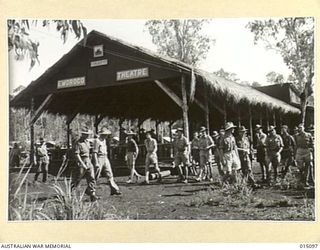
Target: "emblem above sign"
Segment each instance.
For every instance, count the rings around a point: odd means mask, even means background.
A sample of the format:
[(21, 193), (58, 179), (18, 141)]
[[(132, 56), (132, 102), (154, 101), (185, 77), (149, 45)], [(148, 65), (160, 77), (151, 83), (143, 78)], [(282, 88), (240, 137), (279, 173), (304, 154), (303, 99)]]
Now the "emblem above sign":
[(73, 87), (86, 86), (85, 77), (76, 77), (78, 78), (73, 78), (61, 80), (60, 79), (57, 83), (57, 89), (71, 88)]
[(135, 79), (144, 78), (149, 77), (149, 68), (138, 68), (140, 69), (136, 69), (121, 71), (117, 72), (116, 79), (117, 81), (121, 81)]
[(93, 57), (102, 57), (104, 55), (103, 46), (104, 45), (97, 45), (93, 47)]

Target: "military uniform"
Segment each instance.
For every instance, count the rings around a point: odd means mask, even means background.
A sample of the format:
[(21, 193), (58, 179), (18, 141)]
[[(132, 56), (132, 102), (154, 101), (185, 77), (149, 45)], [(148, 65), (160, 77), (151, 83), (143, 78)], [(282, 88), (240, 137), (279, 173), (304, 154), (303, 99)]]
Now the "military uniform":
[(87, 188), (85, 192), (87, 194), (91, 196), (95, 196), (95, 181), (94, 168), (91, 162), (90, 157), (90, 144), (88, 140), (86, 139), (80, 138), (76, 143), (75, 148), (75, 152), (74, 150), (75, 155), (79, 155), (82, 161), (85, 165), (85, 169), (79, 161), (78, 165), (75, 170), (73, 177), (72, 184), (72, 188), (76, 188), (79, 184), (83, 176), (85, 176), (87, 183)]
[(270, 164), (272, 164), (274, 172), (274, 177), (275, 181), (278, 176), (278, 168), (280, 164), (281, 159), (280, 150), (283, 146), (283, 142), (281, 136), (277, 134), (273, 135), (268, 135), (265, 144), (266, 142), (266, 162), (267, 180), (269, 183), (270, 179)]
[(153, 138), (149, 138), (151, 139), (145, 139), (144, 143), (146, 148), (147, 153), (146, 156), (145, 165), (146, 163), (146, 171), (149, 171), (149, 165), (154, 164), (156, 165), (158, 163), (157, 150), (157, 141)]
[(192, 158), (195, 163), (199, 163), (200, 161), (199, 143), (199, 138), (194, 138), (191, 143), (191, 152)]
[(47, 181), (48, 175), (49, 158), (47, 148), (45, 142), (43, 142), (40, 146), (36, 148), (36, 156), (38, 164), (38, 167), (35, 176), (34, 181), (37, 181), (39, 175), (40, 175), (41, 172), (43, 175), (42, 181), (45, 182)]
[(207, 149), (208, 146), (213, 145), (214, 145), (214, 142), (210, 135), (204, 135), (199, 138), (199, 142), (198, 143), (199, 147), (200, 163), (200, 167), (204, 168), (204, 167), (211, 159), (211, 148), (209, 149)]
[(282, 134), (283, 144), (283, 149), (281, 153), (281, 160), (284, 166), (283, 175), (284, 177), (289, 170), (291, 164), (292, 166), (294, 163), (294, 154), (295, 142), (294, 137), (289, 134)]
[(313, 158), (312, 153), (313, 143), (313, 139), (311, 134), (306, 132), (300, 132), (302, 133), (298, 133), (295, 137), (296, 145), (296, 153), (295, 157), (297, 164), (298, 167), (301, 173), (301, 180), (302, 184), (308, 186), (308, 180), (311, 174), (312, 181), (314, 182), (313, 177), (312, 164)]
[(96, 138), (93, 143), (93, 148), (92, 152), (97, 155), (97, 160), (96, 165), (100, 166), (99, 167), (96, 171), (95, 179), (98, 180), (99, 177), (102, 172), (107, 178), (108, 179), (112, 194), (117, 191), (119, 191), (119, 188), (115, 182), (113, 176), (113, 174), (110, 162), (108, 158), (106, 140), (104, 139)]
[(246, 136), (237, 137), (236, 141), (238, 149), (239, 156), (241, 164), (241, 169), (244, 176), (250, 183), (250, 184), (254, 184), (255, 182), (252, 171), (252, 166), (250, 156), (251, 144), (249, 138)]
[(133, 138), (132, 138), (128, 140), (126, 144), (126, 157), (128, 166), (130, 167), (134, 165), (138, 154), (138, 148), (137, 144)]
[(223, 170), (221, 160), (222, 160), (220, 154), (220, 148), (221, 142), (223, 137), (222, 136), (218, 136), (214, 138), (215, 147), (214, 148), (214, 158), (216, 163), (218, 167), (219, 174), (222, 175), (223, 175)]
[(174, 157), (174, 162), (175, 166), (179, 166), (181, 163), (185, 165), (186, 167), (189, 163), (188, 150), (188, 144), (189, 146), (188, 139), (184, 136), (180, 137), (182, 138), (175, 138), (175, 140), (173, 142), (173, 146), (175, 154)]
[(235, 137), (231, 134), (232, 135), (225, 135), (221, 140), (221, 142), (220, 147), (223, 153), (223, 157), (222, 161), (224, 164), (224, 170), (228, 172), (229, 173), (233, 171), (236, 171), (241, 169), (241, 165), (238, 153), (237, 148)]

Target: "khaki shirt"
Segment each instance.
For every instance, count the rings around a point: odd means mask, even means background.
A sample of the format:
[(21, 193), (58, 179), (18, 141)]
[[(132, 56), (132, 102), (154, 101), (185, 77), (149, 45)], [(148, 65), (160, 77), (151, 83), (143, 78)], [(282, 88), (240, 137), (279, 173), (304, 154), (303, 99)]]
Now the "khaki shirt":
[(236, 144), (237, 142), (237, 147), (245, 150), (248, 150), (248, 152), (246, 152), (242, 150), (238, 150), (239, 154), (239, 156), (245, 156), (250, 154), (251, 144), (249, 138), (246, 136), (242, 137), (237, 137)]
[(211, 148), (209, 149), (206, 148), (209, 147), (207, 146), (214, 145), (214, 142), (210, 135), (204, 135), (206, 136), (201, 136), (199, 139), (198, 146), (199, 144), (200, 153), (205, 152), (211, 152)]
[(148, 153), (155, 153), (157, 150), (157, 141), (155, 139), (151, 138), (152, 139), (145, 139), (145, 141), (144, 141), (146, 149)]
[(257, 148), (265, 147), (265, 144), (267, 136), (265, 133), (260, 133), (262, 134), (257, 134)]
[(199, 149), (199, 138), (194, 138), (191, 143), (192, 150), (193, 149)]
[(303, 149), (312, 148), (313, 146), (313, 139), (311, 134), (306, 132), (303, 132), (296, 135), (295, 136), (296, 147), (299, 148), (305, 148)]
[(188, 149), (189, 142), (188, 141), (186, 137), (184, 136), (180, 137), (182, 138), (175, 138), (174, 142), (173, 140), (173, 145), (175, 152), (186, 153), (187, 153)]
[(283, 146), (283, 142), (281, 136), (277, 134), (270, 136), (272, 135), (267, 136), (266, 142), (266, 146), (267, 152), (268, 154), (273, 153), (275, 153), (279, 151)]
[(221, 142), (220, 147), (223, 151), (223, 153), (232, 152), (230, 151), (237, 150), (237, 147), (235, 138), (232, 134), (228, 136), (225, 136), (221, 139), (220, 144)]
[(83, 140), (84, 139), (80, 139), (76, 142), (75, 149), (75, 154), (79, 154), (81, 158), (82, 157), (89, 157), (90, 153), (90, 143), (87, 139)]
[(107, 154), (107, 150), (106, 139), (102, 140), (99, 138), (98, 138), (94, 140), (93, 145), (93, 153), (97, 153), (99, 157), (100, 156), (106, 156)]

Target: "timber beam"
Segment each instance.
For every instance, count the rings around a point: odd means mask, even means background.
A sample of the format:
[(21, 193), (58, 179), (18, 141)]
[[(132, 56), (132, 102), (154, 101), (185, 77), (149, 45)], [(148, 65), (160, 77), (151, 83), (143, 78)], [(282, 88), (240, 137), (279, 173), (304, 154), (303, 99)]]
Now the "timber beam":
[(183, 106), (183, 101), (165, 84), (159, 81), (160, 80), (156, 80), (154, 81), (157, 85), (157, 86), (161, 88), (181, 109)]
[(37, 120), (40, 116), (50, 103), (52, 101), (53, 95), (54, 94), (49, 94), (41, 104), (32, 116), (31, 118), (30, 125), (33, 125)]

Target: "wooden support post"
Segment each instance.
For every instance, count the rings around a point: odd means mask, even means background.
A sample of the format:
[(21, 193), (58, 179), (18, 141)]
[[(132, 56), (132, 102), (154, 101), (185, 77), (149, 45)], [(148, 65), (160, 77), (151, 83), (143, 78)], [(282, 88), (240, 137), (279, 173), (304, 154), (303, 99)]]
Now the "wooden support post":
[[(34, 123), (30, 122), (30, 164), (35, 163), (34, 160), (34, 152), (35, 154), (34, 149)], [(31, 121), (34, 116), (34, 98), (31, 98), (30, 109), (30, 115)]]
[(169, 124), (169, 128), (170, 142), (174, 141), (173, 140), (172, 135), (172, 126), (174, 122), (172, 120)]
[(182, 107), (183, 117), (184, 129), (184, 133), (187, 139), (189, 140), (189, 128), (188, 111), (187, 95), (186, 90), (186, 80), (184, 75), (182, 75), (181, 80), (182, 99)]
[(224, 117), (224, 126), (226, 124), (227, 120), (227, 113), (226, 106), (226, 102), (223, 103)]
[(101, 115), (96, 115), (95, 118), (94, 126), (95, 128), (95, 132), (98, 133), (99, 125), (104, 118), (106, 116), (99, 114)]
[(262, 112), (260, 112), (260, 118), (259, 116), (260, 120), (261, 121), (259, 121), (261, 126), (263, 126), (263, 123)]
[(276, 126), (276, 118), (275, 111), (273, 111), (273, 125)]
[(157, 137), (156, 139), (158, 142), (159, 138), (159, 125), (160, 121), (158, 120), (156, 120), (155, 123), (156, 137)]
[(241, 117), (240, 106), (238, 106), (238, 127), (242, 126), (241, 125)]
[(252, 114), (252, 110), (250, 105), (249, 108), (249, 129), (251, 138), (251, 142), (253, 139), (253, 127)]
[(182, 108), (183, 104), (183, 101), (168, 87), (163, 83), (157, 80), (153, 81), (171, 98), (178, 106)]
[[(43, 112), (45, 109), (50, 103), (52, 99), (53, 95), (54, 94), (49, 94), (41, 104), (36, 111), (32, 114), (31, 113), (31, 117), (30, 124), (34, 124)], [(33, 100), (33, 104), (34, 106), (34, 102)], [(34, 107), (33, 108), (34, 110)]]
[(70, 144), (71, 140), (70, 135), (71, 130), (70, 129), (70, 124), (71, 123), (67, 124), (67, 148), (70, 149)]
[(269, 115), (267, 107), (266, 109), (266, 118), (267, 128), (268, 128), (270, 124), (269, 123)]
[(205, 121), (208, 133), (209, 135), (210, 133), (210, 115), (208, 101), (208, 91), (206, 91), (204, 101), (205, 99)]
[(283, 123), (282, 119), (282, 115), (279, 111), (279, 121), (280, 125), (279, 123), (280, 127), (282, 127)]

